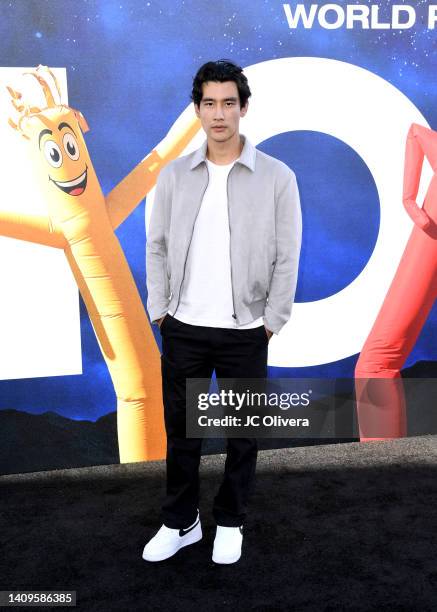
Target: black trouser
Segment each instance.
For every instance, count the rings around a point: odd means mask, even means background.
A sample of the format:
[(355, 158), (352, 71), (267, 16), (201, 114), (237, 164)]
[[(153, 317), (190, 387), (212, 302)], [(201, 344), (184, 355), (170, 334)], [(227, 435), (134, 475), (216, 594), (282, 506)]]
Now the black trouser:
[[(219, 378), (267, 378), (267, 364), (268, 340), (264, 325), (244, 330), (188, 325), (167, 314), (161, 325), (162, 343), (162, 354), (161, 358), (164, 411), (167, 440), (167, 494), (162, 509), (164, 524), (170, 528), (186, 528), (195, 521), (199, 504), (199, 469), (202, 439), (186, 437), (186, 378), (211, 378), (214, 369), (219, 383)], [(213, 515), (218, 525), (233, 527), (242, 525), (246, 515), (246, 508), (249, 494), (253, 487), (257, 457), (257, 440), (250, 438), (228, 438), (224, 477), (218, 492), (214, 499)]]

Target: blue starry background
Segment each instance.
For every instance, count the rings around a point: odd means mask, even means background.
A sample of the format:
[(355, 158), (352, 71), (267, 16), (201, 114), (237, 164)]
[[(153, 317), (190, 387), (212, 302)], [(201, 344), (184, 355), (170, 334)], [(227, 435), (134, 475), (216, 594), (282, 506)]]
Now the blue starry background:
[[(244, 66), (276, 58), (295, 56), (316, 56), (350, 62), (376, 73), (397, 87), (418, 107), (432, 127), (437, 127), (437, 92), (435, 31), (427, 29), (427, 1), (414, 2), (418, 18), (414, 27), (406, 31), (345, 29), (326, 30), (315, 24), (312, 29), (289, 29), (281, 1), (273, 0), (229, 0), (213, 4), (197, 0), (0, 0), (0, 66), (66, 66), (70, 104), (83, 112), (91, 128), (85, 138), (103, 189), (106, 194), (161, 140), (189, 101), (192, 78), (200, 65), (209, 59), (229, 58)], [(301, 195), (305, 228), (297, 301), (310, 301), (331, 295), (350, 283), (366, 264), (376, 241), (379, 223), (379, 200), (370, 172), (356, 153), (337, 139), (310, 131), (278, 135), (260, 144), (259, 148), (285, 161), (297, 173)], [(81, 301), (81, 326), (84, 375), (0, 382), (0, 409), (13, 408), (37, 414), (50, 409), (70, 418), (94, 420), (115, 409), (115, 394), (85, 308)], [(146, 302), (144, 203), (140, 205), (116, 232), (132, 270), (145, 306)], [(270, 368), (269, 376), (352, 377), (357, 355), (343, 361), (310, 368)], [(422, 360), (437, 360), (437, 310), (435, 306), (406, 365)], [(393, 2), (380, 2), (380, 20), (389, 20)]]

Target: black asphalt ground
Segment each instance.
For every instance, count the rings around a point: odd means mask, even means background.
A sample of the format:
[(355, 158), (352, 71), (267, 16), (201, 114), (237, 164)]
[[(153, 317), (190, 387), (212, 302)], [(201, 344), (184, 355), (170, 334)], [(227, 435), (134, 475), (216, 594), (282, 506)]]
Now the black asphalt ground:
[(339, 444), (259, 451), (256, 485), (245, 530), (242, 559), (233, 566), (216, 566), (211, 560), (214, 526), (211, 514), (212, 499), (220, 480), (225, 455), (203, 456), (201, 467), (201, 516), (204, 533), (202, 541), (177, 553), (172, 559), (154, 564), (141, 560), (143, 546), (159, 527), (159, 508), (165, 485), (165, 463), (161, 462), (117, 465), (0, 476), (1, 522), (0, 590), (76, 590), (78, 608), (85, 611), (184, 610), (330, 611), (347, 610), (437, 611), (437, 436), (424, 436), (384, 442)]

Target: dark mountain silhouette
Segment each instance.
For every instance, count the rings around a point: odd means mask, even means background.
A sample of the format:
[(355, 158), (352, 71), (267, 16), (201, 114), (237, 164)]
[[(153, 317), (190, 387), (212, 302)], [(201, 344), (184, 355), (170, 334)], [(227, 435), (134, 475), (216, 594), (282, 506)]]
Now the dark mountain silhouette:
[(428, 361), (422, 360), (417, 362), (413, 365), (409, 367), (402, 370), (402, 378), (437, 378), (437, 361)]
[(73, 420), (50, 411), (37, 415), (11, 409), (0, 410), (0, 473), (3, 474), (87, 466), (119, 463), (115, 412), (103, 416), (95, 422), (84, 420)]

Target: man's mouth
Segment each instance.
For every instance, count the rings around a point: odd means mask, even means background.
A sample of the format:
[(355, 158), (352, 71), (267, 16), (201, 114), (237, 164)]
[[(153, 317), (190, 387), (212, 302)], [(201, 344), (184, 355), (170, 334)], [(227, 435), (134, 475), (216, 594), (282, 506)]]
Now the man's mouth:
[(85, 190), (87, 182), (87, 167), (84, 172), (78, 177), (70, 181), (56, 181), (50, 177), (49, 177), (52, 182), (54, 182), (57, 187), (66, 193), (73, 196), (77, 196), (82, 194)]

